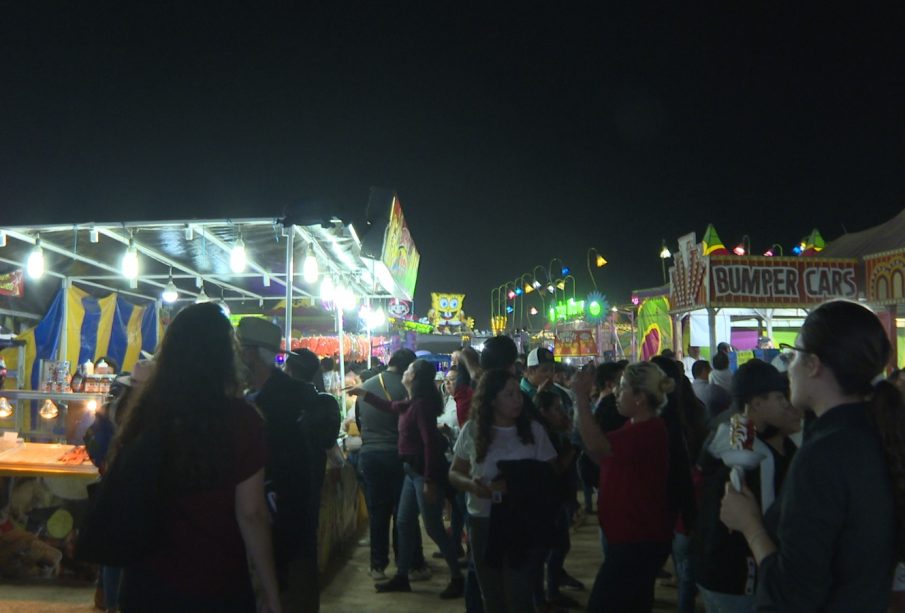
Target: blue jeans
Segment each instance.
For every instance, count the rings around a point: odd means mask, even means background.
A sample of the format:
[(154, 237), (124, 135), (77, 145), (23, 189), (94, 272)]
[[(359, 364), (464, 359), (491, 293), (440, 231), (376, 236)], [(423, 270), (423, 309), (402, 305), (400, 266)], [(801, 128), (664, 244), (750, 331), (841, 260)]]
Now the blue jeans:
[(672, 547), (672, 555), (676, 573), (676, 578), (678, 589), (677, 613), (694, 613), (695, 607), (696, 586), (691, 563), (688, 553), (688, 549), (690, 540), (687, 535), (676, 532), (674, 536)]
[(122, 574), (122, 567), (102, 566), (101, 568), (104, 599), (105, 605), (107, 609), (119, 609), (119, 604), (120, 583)]
[(714, 592), (698, 585), (707, 613), (755, 613), (756, 609), (753, 596), (729, 594)]
[(397, 574), (406, 576), (411, 568), (417, 544), (417, 536), (420, 531), (418, 521), (418, 516), (420, 512), (427, 533), (439, 548), (450, 570), (451, 577), (461, 577), (456, 549), (452, 543), (445, 529), (442, 516), (445, 499), (442, 494), (442, 488), (438, 486), (434, 502), (428, 502), (423, 493), (425, 481), (423, 476), (414, 471), (406, 464), (403, 484), (398, 506), (397, 519), (399, 534), (399, 556), (397, 560)]
[(464, 492), (456, 492), (454, 497), (450, 498), (450, 534), (453, 545), (457, 553), (462, 549), (462, 540), (466, 519), (467, 512), (466, 501)]
[[(396, 451), (367, 451), (361, 450), (358, 457), (359, 469), (365, 484), (365, 497), (369, 515), (371, 567), (380, 570), (385, 570), (389, 563), (390, 526), (397, 513), (396, 508), (400, 498), (404, 476), (403, 464)], [(413, 562), (415, 568), (421, 568), (425, 565), (420, 539), (420, 531), (418, 531), (416, 549)], [(398, 543), (398, 534), (394, 534), (394, 546)], [(398, 533), (398, 525), (393, 531)]]
[(571, 548), (570, 530), (572, 514), (570, 506), (563, 505), (558, 512), (554, 525), (554, 546), (549, 550), (546, 560), (546, 576), (547, 580), (546, 595), (548, 600), (554, 600), (559, 594), (560, 582), (566, 557)]

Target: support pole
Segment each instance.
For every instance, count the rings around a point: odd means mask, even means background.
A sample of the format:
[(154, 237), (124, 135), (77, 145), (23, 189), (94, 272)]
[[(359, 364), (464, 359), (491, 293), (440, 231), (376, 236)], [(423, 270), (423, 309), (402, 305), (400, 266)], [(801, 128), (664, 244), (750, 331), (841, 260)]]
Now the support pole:
[[(61, 281), (62, 301), (62, 318), (60, 330), (59, 340), (57, 348), (56, 360), (61, 361), (66, 360), (68, 348), (69, 310), (68, 289), (70, 285), (70, 281), (67, 276)], [(73, 374), (72, 365), (70, 363), (70, 375)]]
[[(370, 324), (366, 325), (367, 333), (368, 348), (367, 363), (367, 368), (370, 369), (372, 365), (372, 332)], [(369, 296), (365, 299), (368, 312), (370, 314), (371, 304), (371, 300)]]
[[(340, 390), (345, 387), (345, 374), (344, 351), (343, 309), (338, 304), (334, 303), (338, 336), (339, 358)], [(340, 392), (341, 407), (344, 413), (344, 406), (345, 392)]]
[(292, 318), (293, 287), (292, 283), (294, 276), (294, 235), (295, 237), (294, 225), (288, 228), (284, 228), (284, 236), (286, 240), (285, 266), (286, 272), (285, 302), (286, 300), (284, 330), (285, 348), (286, 352), (291, 350)]
[(716, 309), (712, 307), (707, 307), (710, 350), (710, 356), (711, 362), (716, 353), (716, 348), (717, 344), (716, 335)]

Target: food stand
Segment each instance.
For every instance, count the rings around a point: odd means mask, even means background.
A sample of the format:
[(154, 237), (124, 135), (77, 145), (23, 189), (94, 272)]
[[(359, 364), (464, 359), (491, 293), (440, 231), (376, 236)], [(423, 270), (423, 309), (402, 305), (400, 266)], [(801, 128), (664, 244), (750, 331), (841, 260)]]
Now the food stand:
[[(17, 299), (39, 295), (52, 295), (39, 322), (18, 334), (14, 344), (1, 352), (11, 374), (0, 393), (0, 406), (10, 407), (10, 415), (0, 414), (0, 427), (23, 437), (0, 454), (0, 525), (9, 520), (19, 529), (32, 529), (31, 519), (49, 508), (69, 505), (67, 497), (84, 498), (84, 486), (98, 476), (91, 463), (66, 464), (81, 441), (81, 432), (69, 426), (75, 412), (103, 405), (106, 394), (69, 391), (63, 388), (43, 389), (42, 364), (51, 361), (64, 364), (67, 377), (75, 374), (78, 365), (112, 355), (125, 372), (145, 353), (153, 354), (165, 324), (183, 305), (214, 300), (229, 314), (260, 314), (282, 302), (282, 316), (270, 316), (285, 329), (285, 338), (293, 339), (293, 306), (299, 299), (319, 304), (334, 322), (333, 330), (343, 370), (346, 338), (343, 321), (349, 316), (354, 320), (361, 300), (373, 308), (392, 299), (412, 300), (419, 260), (395, 192), (372, 191), (369, 209), (372, 222), (361, 240), (354, 227), (334, 217), (263, 218), (67, 224), (0, 228), (0, 274), (12, 280)], [(338, 544), (355, 538), (360, 524), (360, 499), (355, 473), (347, 466), (323, 486), (320, 536), (322, 569)], [(53, 544), (74, 539), (73, 524), (61, 523), (70, 530)], [(53, 402), (58, 412), (39, 414), (46, 401)], [(0, 315), (21, 312), (6, 302)]]

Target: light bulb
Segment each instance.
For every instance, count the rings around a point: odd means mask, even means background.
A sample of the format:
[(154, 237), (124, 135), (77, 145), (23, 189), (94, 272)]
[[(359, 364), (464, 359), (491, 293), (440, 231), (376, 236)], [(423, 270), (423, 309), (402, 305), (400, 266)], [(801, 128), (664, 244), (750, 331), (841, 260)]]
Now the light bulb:
[(161, 295), (163, 301), (167, 303), (174, 303), (178, 298), (178, 290), (173, 281), (171, 276), (169, 280)]
[(665, 259), (670, 258), (672, 254), (665, 244), (664, 244), (660, 252), (659, 256), (661, 259)]
[(97, 408), (97, 403), (96, 399), (91, 399), (87, 401), (86, 405), (86, 409), (91, 412), (95, 412)]
[(329, 276), (325, 276), (321, 284), (320, 289), (320, 295), (323, 300), (328, 301), (333, 301), (334, 297), (334, 286), (332, 280)]
[(200, 292), (197, 296), (195, 300), (195, 304), (199, 304), (209, 302), (210, 299), (202, 287)]
[(96, 227), (91, 227), (89, 231), (89, 242), (96, 245), (99, 241), (99, 233)]
[(57, 406), (48, 397), (44, 402), (39, 412), (40, 417), (44, 419), (51, 419), (55, 418), (59, 415), (59, 411)]
[(318, 262), (312, 251), (310, 245), (303, 263), (303, 278), (306, 283), (311, 284), (315, 283), (317, 280), (319, 271), (318, 268)]
[(11, 404), (6, 397), (0, 397), (0, 418), (6, 418), (10, 417), (13, 413), (13, 408)]
[(45, 261), (42, 246), (41, 248), (40, 239), (37, 239), (34, 247), (28, 257), (26, 267), (28, 276), (33, 279), (40, 279), (43, 275), (45, 271)]
[(138, 255), (133, 242), (130, 239), (130, 244), (123, 256), (121, 265), (123, 276), (128, 279), (136, 279), (138, 276), (138, 270), (139, 266), (138, 261)]
[(233, 273), (241, 273), (245, 270), (247, 262), (246, 251), (244, 242), (240, 237), (236, 242), (230, 252), (230, 267)]

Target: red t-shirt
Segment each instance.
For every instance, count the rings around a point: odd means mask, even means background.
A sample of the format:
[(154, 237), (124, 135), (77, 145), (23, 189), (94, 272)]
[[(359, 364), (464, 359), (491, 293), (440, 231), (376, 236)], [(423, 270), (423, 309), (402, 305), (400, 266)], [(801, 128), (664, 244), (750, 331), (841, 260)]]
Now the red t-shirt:
[(602, 459), (600, 466), (599, 496), (598, 513), (600, 524), (608, 541), (614, 543), (666, 542), (672, 541), (674, 518), (669, 511), (667, 484), (669, 465), (668, 433), (663, 421), (656, 417), (638, 423), (626, 422), (623, 427), (607, 434), (612, 447), (612, 454)]
[(220, 595), (244, 592), (250, 584), (245, 549), (236, 518), (235, 487), (264, 467), (266, 453), (263, 420), (255, 409), (244, 401), (236, 399), (225, 408), (225, 416), (234, 420), (236, 437), (235, 444), (235, 474), (222, 488), (202, 491), (176, 499), (165, 512), (164, 529), (159, 536), (160, 548), (141, 565), (173, 589), (197, 595)]

